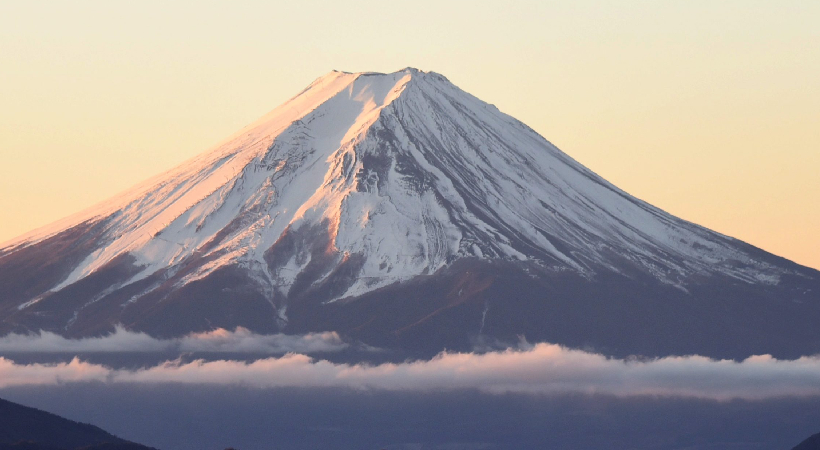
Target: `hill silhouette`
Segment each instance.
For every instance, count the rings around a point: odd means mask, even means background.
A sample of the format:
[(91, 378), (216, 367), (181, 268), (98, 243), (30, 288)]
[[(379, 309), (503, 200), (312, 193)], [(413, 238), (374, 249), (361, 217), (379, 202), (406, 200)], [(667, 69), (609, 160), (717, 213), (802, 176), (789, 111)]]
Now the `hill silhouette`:
[(77, 422), (40, 410), (0, 399), (0, 450), (156, 450), (149, 447), (134, 443), (115, 436), (93, 425)]

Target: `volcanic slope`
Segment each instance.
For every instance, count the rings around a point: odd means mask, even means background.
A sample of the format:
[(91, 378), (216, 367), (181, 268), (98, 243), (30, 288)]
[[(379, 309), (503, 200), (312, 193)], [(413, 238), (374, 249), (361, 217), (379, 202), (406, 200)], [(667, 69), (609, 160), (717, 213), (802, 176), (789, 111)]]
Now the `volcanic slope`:
[(54, 331), (70, 336), (96, 335), (112, 330), (117, 323), (161, 337), (239, 325), (261, 333), (333, 330), (375, 346), (408, 350), (422, 354), (528, 340), (553, 342), (618, 355), (698, 354), (737, 358), (765, 352), (784, 357), (820, 352), (820, 273), (673, 216), (627, 194), (579, 164), (527, 126), (453, 85), (443, 75), (409, 68), (389, 74), (332, 72), (318, 79), (298, 95), (214, 149), (89, 210), (0, 246), (0, 332)]

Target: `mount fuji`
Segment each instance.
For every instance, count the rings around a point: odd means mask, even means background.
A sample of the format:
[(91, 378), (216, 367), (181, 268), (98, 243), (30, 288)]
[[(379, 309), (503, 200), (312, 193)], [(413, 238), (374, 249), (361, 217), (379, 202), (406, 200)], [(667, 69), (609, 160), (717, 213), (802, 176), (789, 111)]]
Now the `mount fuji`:
[(73, 337), (107, 334), (117, 325), (161, 337), (239, 326), (261, 333), (301, 333), (330, 330), (377, 347), (424, 354), (527, 341), (546, 341), (620, 356), (690, 354), (735, 358), (764, 353), (788, 358), (820, 352), (820, 273), (671, 215), (625, 193), (565, 154), (527, 126), (457, 87), (440, 74), (408, 68), (390, 74), (332, 72), (316, 80), (296, 96), (212, 150), (88, 210), (0, 245), (0, 333), (50, 331)]

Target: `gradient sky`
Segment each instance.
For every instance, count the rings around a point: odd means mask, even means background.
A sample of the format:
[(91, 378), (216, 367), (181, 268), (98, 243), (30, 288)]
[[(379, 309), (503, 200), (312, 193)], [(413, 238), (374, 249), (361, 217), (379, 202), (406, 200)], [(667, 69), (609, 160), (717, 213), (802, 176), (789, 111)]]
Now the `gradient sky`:
[(305, 0), (297, 2), (245, 1), (25, 1), (0, 1), (0, 242), (89, 206), (200, 153), (294, 95), (317, 77), (333, 69), (352, 71), (393, 71), (408, 66), (442, 73), (459, 86), (531, 126), (576, 159), (630, 193), (672, 213), (809, 266), (820, 268), (820, 7), (819, 1), (698, 0), (678, 1), (518, 1), (496, 2), (415, 0), (411, 2)]

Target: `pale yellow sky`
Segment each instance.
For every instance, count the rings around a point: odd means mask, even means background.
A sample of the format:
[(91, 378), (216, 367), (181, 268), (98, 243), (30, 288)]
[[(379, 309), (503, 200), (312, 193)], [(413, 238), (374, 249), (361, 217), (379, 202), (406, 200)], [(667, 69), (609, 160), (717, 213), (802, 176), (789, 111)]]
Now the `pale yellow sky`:
[(205, 150), (295, 94), (315, 78), (331, 70), (392, 71), (408, 66), (440, 72), (464, 89), (527, 123), (576, 159), (630, 193), (672, 213), (809, 266), (820, 268), (820, 31), (820, 1), (613, 1), (600, 0), (495, 2), (423, 0), (402, 3), (378, 1), (174, 1), (29, 1), (0, 3), (0, 242), (89, 206)]

